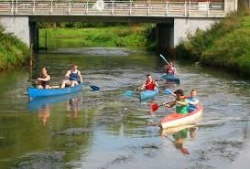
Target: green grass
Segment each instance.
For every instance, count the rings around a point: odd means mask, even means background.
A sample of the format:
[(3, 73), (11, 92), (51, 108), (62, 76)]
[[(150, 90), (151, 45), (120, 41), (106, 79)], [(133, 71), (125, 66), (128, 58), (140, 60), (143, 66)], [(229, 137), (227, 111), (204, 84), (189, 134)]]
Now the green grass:
[(124, 47), (134, 49), (145, 49), (147, 41), (146, 36), (148, 29), (148, 27), (144, 25), (137, 25), (135, 26), (122, 26), (94, 28), (61, 28), (41, 29), (39, 36), (40, 41), (39, 43), (39, 47), (44, 48), (46, 44), (45, 41), (47, 36), (47, 49), (53, 49), (65, 47), (120, 47)]
[(12, 34), (7, 34), (3, 33), (4, 31), (3, 27), (1, 25), (0, 28), (0, 71), (6, 70), (7, 69), (12, 68), (16, 66), (21, 66), (27, 63), (29, 56), (30, 51), (26, 44), (25, 44), (22, 42)]

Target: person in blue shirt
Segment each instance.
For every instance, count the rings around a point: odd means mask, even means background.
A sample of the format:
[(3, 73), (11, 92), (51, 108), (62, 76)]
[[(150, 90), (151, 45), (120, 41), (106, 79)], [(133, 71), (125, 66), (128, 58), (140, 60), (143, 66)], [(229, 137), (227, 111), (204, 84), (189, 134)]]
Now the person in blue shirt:
[(70, 86), (72, 87), (79, 84), (83, 82), (81, 73), (78, 69), (78, 66), (77, 65), (73, 65), (71, 69), (67, 71), (66, 75), (65, 73), (65, 78), (67, 79), (63, 80), (63, 81), (61, 85), (61, 88), (65, 88), (66, 86)]
[(188, 111), (190, 112), (194, 111), (197, 107), (197, 106), (199, 103), (199, 101), (197, 97), (197, 91), (194, 89), (192, 89), (190, 93), (190, 95), (191, 96), (187, 97), (188, 107)]

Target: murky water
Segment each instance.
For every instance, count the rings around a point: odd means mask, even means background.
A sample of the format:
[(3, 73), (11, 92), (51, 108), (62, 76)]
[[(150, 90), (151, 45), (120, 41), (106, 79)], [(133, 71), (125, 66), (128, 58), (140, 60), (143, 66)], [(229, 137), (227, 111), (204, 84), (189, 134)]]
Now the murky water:
[[(161, 169), (165, 168), (176, 169), (216, 169), (227, 168), (234, 166), (238, 168), (246, 168), (246, 159), (242, 158), (250, 151), (249, 145), (250, 137), (249, 111), (250, 107), (250, 83), (219, 71), (201, 67), (197, 65), (177, 62), (176, 67), (181, 77), (181, 83), (172, 87), (185, 89), (187, 95), (193, 87), (198, 90), (200, 100), (204, 105), (203, 116), (197, 126), (181, 130), (181, 133), (169, 134), (163, 137), (164, 133), (156, 126), (149, 126), (147, 122), (156, 122), (174, 109), (167, 110), (159, 107), (154, 118), (148, 114), (149, 109), (147, 103), (140, 103), (136, 93), (131, 97), (121, 96), (126, 91), (135, 89), (145, 81), (145, 75), (150, 72), (156, 79), (160, 78), (164, 62), (160, 57), (145, 53), (116, 49), (68, 49), (66, 54), (55, 53), (47, 54), (41, 54), (36, 57), (35, 66), (31, 72), (28, 68), (0, 73), (0, 87), (0, 168), (30, 169), (35, 168), (40, 168), (108, 169), (138, 168), (149, 169), (156, 168)], [(46, 66), (49, 70), (54, 85), (59, 84), (67, 70), (73, 63), (77, 63), (84, 76), (85, 80), (102, 89), (96, 92), (87, 87), (77, 94), (29, 102), (26, 93), (26, 88), (31, 85), (31, 77), (35, 77), (41, 67)], [(161, 94), (155, 100), (158, 104), (170, 100), (168, 96)], [(165, 89), (167, 84), (163, 81), (158, 81), (161, 90)], [(176, 142), (177, 137), (181, 138), (179, 143)]]

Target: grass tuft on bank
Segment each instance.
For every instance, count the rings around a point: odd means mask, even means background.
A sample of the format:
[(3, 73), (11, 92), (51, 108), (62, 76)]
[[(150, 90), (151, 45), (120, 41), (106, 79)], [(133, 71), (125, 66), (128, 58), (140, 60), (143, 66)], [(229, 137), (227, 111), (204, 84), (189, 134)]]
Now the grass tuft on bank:
[(1, 71), (18, 66), (21, 66), (27, 63), (29, 56), (29, 49), (26, 44), (25, 44), (12, 34), (8, 33), (4, 33), (4, 29), (2, 25), (0, 25), (0, 71)]

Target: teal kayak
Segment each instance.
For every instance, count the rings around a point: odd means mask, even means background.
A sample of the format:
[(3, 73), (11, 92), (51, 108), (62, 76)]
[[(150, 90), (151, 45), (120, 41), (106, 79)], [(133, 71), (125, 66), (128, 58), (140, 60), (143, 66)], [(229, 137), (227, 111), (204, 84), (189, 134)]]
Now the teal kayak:
[(155, 99), (153, 98), (158, 95), (159, 91), (159, 89), (157, 88), (154, 90), (147, 90), (140, 92), (139, 97), (139, 99), (141, 102), (146, 101), (151, 99)]
[(161, 79), (165, 79), (167, 81), (172, 81), (178, 84), (180, 83), (180, 77), (176, 75), (163, 74), (161, 77)]

